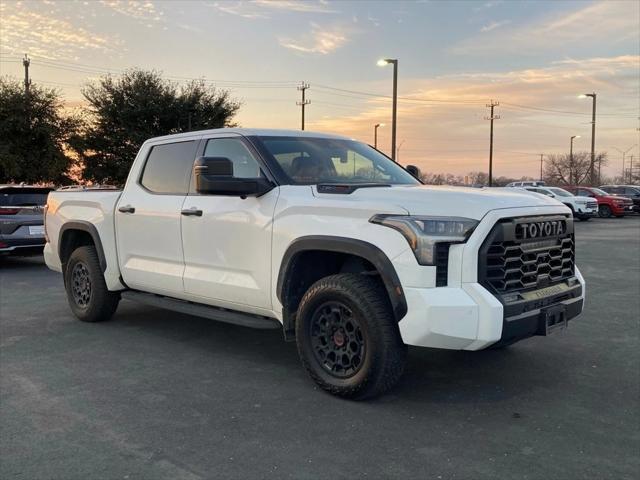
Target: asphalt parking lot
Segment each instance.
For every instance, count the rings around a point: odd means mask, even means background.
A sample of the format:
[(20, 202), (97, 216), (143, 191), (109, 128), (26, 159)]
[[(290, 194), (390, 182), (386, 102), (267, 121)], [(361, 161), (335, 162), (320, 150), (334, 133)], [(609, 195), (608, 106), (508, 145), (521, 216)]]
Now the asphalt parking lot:
[(635, 478), (640, 470), (640, 217), (577, 222), (577, 258), (587, 282), (587, 310), (563, 333), (546, 338), (536, 337), (501, 351), (465, 352), (411, 349), (408, 370), (398, 388), (383, 398), (363, 404), (340, 400), (318, 390), (299, 365), (294, 343), (283, 343), (280, 332), (250, 330), (122, 301), (112, 322), (86, 325), (74, 319), (67, 306), (61, 276), (46, 269), (41, 258), (0, 260), (0, 479), (110, 479), (303, 478), (614, 479)]

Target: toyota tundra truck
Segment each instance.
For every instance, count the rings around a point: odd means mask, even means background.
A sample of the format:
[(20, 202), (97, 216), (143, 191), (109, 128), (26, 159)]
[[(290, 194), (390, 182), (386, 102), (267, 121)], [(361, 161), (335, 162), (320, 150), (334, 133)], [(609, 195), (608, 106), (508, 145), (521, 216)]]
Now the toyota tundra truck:
[(122, 190), (52, 191), (45, 210), (46, 242), (44, 253), (48, 267), (62, 273), (71, 311), (82, 321), (97, 322), (110, 319), (122, 298), (247, 327), (282, 329), (286, 341), (295, 341), (301, 362), (313, 380), (322, 388), (338, 396), (359, 399), (380, 395), (395, 384), (404, 370), (408, 346), (472, 351), (506, 346), (524, 338), (558, 332), (582, 311), (586, 285), (575, 263), (574, 223), (570, 209), (553, 199), (514, 189), (427, 187), (375, 148), (343, 136), (295, 131), (238, 129), (218, 129), (153, 138), (143, 143)]

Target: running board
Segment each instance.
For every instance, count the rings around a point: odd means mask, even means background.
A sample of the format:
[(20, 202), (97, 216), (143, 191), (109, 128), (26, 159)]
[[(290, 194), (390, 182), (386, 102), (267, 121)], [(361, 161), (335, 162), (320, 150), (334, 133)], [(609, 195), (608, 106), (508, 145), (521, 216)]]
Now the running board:
[(121, 297), (129, 300), (181, 313), (252, 328), (261, 329), (278, 329), (282, 328), (282, 324), (275, 319), (263, 316), (256, 315), (180, 300), (169, 297), (154, 294), (131, 290), (121, 292)]

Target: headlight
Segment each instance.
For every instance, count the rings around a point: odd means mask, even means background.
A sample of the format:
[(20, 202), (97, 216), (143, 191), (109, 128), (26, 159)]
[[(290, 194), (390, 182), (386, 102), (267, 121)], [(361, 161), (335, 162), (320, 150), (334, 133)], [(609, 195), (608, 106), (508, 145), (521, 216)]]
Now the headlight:
[(391, 215), (380, 214), (372, 217), (370, 222), (386, 226), (399, 231), (405, 237), (414, 253), (419, 264), (424, 265), (436, 265), (436, 246), (441, 243), (452, 244), (465, 243), (479, 222), (472, 219), (457, 217), (417, 216)]

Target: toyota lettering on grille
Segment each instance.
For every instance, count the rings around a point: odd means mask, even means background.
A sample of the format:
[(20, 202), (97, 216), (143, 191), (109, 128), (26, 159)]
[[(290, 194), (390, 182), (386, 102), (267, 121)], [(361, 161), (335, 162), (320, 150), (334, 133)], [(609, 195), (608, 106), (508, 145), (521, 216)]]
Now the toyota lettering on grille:
[(522, 239), (534, 239), (546, 237), (559, 236), (565, 232), (565, 226), (563, 221), (559, 220), (552, 221), (543, 221), (539, 222), (523, 223), (519, 225), (520, 234)]

